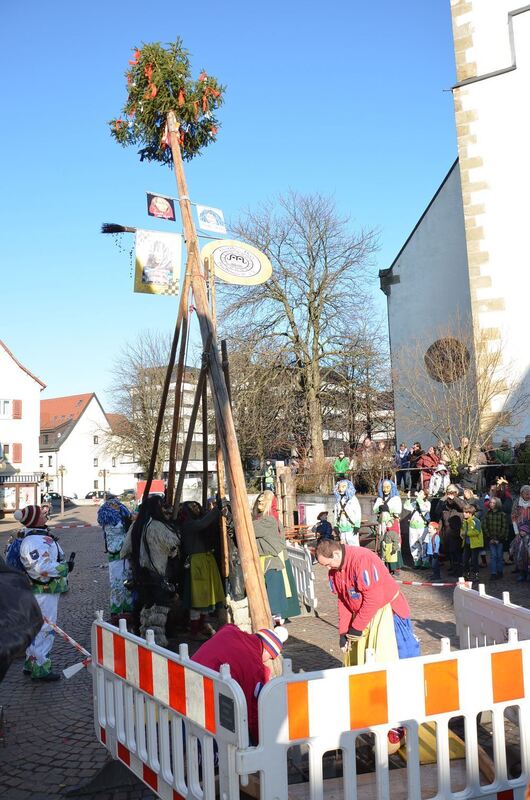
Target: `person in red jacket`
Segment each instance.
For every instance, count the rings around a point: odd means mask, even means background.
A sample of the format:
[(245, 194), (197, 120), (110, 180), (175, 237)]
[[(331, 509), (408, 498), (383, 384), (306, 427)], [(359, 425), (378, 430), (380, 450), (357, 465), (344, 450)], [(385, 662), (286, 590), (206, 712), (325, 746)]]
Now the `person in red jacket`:
[(429, 490), (429, 484), (430, 480), (433, 475), (436, 468), (440, 462), (440, 458), (436, 453), (435, 449), (432, 445), (427, 451), (421, 455), (417, 462), (417, 467), (421, 469), (421, 478), (422, 488), (426, 496), (428, 496)]
[(362, 664), (365, 660), (365, 650), (369, 648), (375, 650), (376, 661), (387, 661), (419, 655), (419, 644), (412, 630), (409, 606), (398, 585), (375, 553), (365, 548), (353, 547), (330, 541), (321, 541), (316, 548), (317, 561), (329, 570), (330, 589), (338, 596), (339, 630), (340, 646), (345, 655), (346, 666)]
[(271, 677), (267, 662), (277, 657), (282, 651), (284, 642), (289, 638), (286, 627), (278, 626), (273, 629), (261, 629), (255, 634), (249, 634), (230, 624), (226, 624), (210, 639), (197, 650), (191, 660), (218, 672), (222, 664), (229, 664), (231, 676), (242, 688), (247, 704), (249, 731), (251, 743), (257, 745), (259, 740), (258, 727), (258, 697), (262, 687)]

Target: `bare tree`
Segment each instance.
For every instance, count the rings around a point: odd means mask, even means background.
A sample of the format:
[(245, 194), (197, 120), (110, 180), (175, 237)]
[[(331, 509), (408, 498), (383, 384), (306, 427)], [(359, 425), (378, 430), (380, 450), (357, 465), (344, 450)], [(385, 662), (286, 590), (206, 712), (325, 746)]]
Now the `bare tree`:
[(460, 450), (463, 438), (469, 439), (464, 451), (460, 453), (461, 463), (469, 463), (473, 453), (487, 445), (496, 432), (506, 433), (529, 407), (530, 397), (513, 378), (515, 373), (511, 364), (506, 362), (501, 341), (491, 339), (485, 331), (475, 331), (458, 320), (432, 333), (433, 343), (426, 351), (424, 339), (409, 342), (403, 350), (393, 355), (393, 379), (395, 395), (409, 424), (430, 432), (436, 438), (448, 442), (451, 450)]
[[(140, 332), (134, 341), (126, 344), (113, 365), (111, 390), (113, 398), (113, 412), (121, 415), (126, 419), (113, 430), (112, 436), (107, 438), (106, 447), (114, 455), (134, 454), (135, 459), (146, 473), (148, 468), (160, 402), (160, 391), (164, 380), (167, 364), (167, 355), (170, 349), (171, 340), (169, 335), (154, 331)], [(171, 407), (164, 419), (156, 465), (156, 475), (162, 478), (164, 466), (169, 457), (169, 445), (171, 433)]]
[(240, 336), (233, 330), (229, 340), (230, 366), (233, 410), (240, 451), (243, 459), (257, 458), (262, 465), (266, 457), (279, 452), (290, 454), (293, 448), (297, 448), (298, 410), (295, 394), (296, 390), (295, 377), (288, 365), (288, 354), (274, 346), (273, 341), (263, 340), (259, 337)]
[(370, 304), (365, 285), (369, 266), (377, 245), (375, 232), (368, 230), (351, 231), (348, 220), (339, 216), (331, 199), (318, 195), (304, 196), (291, 192), (247, 215), (232, 227), (239, 237), (253, 244), (268, 255), (273, 265), (273, 276), (263, 285), (247, 287), (226, 286), (221, 293), (225, 327), (235, 326), (253, 340), (259, 337), (286, 355), (285, 365), (294, 376), (294, 393), (299, 402), (299, 418), (306, 422), (311, 456), (316, 464), (324, 461), (322, 399), (324, 389), (323, 374), (343, 350), (345, 341), (357, 325), (357, 321), (370, 313)]

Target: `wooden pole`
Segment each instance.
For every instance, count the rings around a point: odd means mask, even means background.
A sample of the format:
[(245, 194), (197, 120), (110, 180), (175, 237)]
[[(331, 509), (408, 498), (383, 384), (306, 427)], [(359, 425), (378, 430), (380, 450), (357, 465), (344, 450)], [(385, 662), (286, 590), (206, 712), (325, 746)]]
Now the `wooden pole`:
[(187, 465), (193, 439), (198, 412), (206, 382), (208, 367), (208, 352), (211, 346), (211, 336), (207, 341), (207, 346), (203, 354), (203, 361), (199, 375), (187, 433), (186, 440), (182, 456), (181, 465), (175, 495), (173, 509), (173, 518), (176, 519), (180, 503)]
[(230, 404), (232, 407), (232, 395), (230, 378), (229, 367), (229, 363), (227, 347), (227, 342), (225, 338), (221, 342), (222, 363), (223, 371), (227, 388)]
[(153, 442), (153, 446), (148, 471), (145, 489), (144, 490), (142, 500), (145, 501), (149, 494), (151, 485), (153, 479), (161, 432), (165, 413), (171, 378), (175, 362), (177, 346), (179, 340), (183, 317), (187, 306), (191, 280), (191, 276), (190, 261), (188, 256), (183, 283), (181, 290), (180, 300), (176, 324), (167, 368), (164, 383), (162, 390), (158, 415)]
[(188, 305), (186, 301), (182, 323), (182, 330), (175, 386), (173, 415), (170, 448), (169, 467), (167, 489), (168, 504), (172, 506), (175, 481), (177, 454), (178, 431), (180, 418), (183, 378), (184, 375), (188, 325)]
[[(219, 520), (221, 575), (225, 580), (229, 577), (229, 555), (228, 534), (226, 518), (222, 515)], [(224, 497), (226, 493), (226, 479), (224, 462), (219, 437), (218, 429), (216, 424), (216, 459), (217, 481), (218, 493), (220, 498)], [(205, 264), (209, 281), (209, 289), (212, 318), (215, 329), (217, 325), (216, 308), (215, 275), (214, 270), (209, 265)]]
[(203, 471), (202, 496), (202, 506), (204, 511), (207, 511), (208, 491), (208, 412), (207, 389), (207, 383), (205, 380), (204, 383), (202, 393), (202, 449)]
[[(209, 376), (211, 393), (223, 456), (227, 472), (227, 479), (233, 516), (253, 626), (254, 630), (271, 625), (271, 614), (252, 524), (243, 472), (229, 398), (216, 339), (215, 330), (208, 304), (204, 276), (201, 270), (198, 241), (192, 216), (179, 142), (179, 126), (174, 112), (170, 111), (167, 118), (181, 211), (192, 272), (191, 280), (195, 306), (197, 311), (203, 344), (209, 357)], [(206, 345), (210, 337), (212, 344), (207, 351)]]

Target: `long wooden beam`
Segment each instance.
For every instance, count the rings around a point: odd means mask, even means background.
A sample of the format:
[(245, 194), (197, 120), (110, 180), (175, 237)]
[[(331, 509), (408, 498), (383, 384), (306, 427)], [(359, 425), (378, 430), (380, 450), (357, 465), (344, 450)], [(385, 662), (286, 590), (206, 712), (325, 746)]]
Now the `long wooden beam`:
[(174, 112), (170, 111), (167, 118), (182, 218), (192, 271), (191, 283), (203, 344), (205, 350), (210, 337), (212, 342), (209, 352), (209, 376), (212, 400), (224, 461), (237, 540), (249, 603), (253, 629), (271, 626), (271, 614), (251, 519), (244, 477), (231, 408), (216, 338), (215, 329), (209, 307), (204, 276), (201, 267), (198, 240), (192, 216), (179, 141), (179, 125)]

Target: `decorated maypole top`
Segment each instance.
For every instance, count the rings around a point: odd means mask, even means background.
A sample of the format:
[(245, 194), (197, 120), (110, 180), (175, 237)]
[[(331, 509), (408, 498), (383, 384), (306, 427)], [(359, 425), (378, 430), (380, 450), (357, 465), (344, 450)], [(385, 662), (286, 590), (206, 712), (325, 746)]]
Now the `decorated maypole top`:
[(215, 113), (223, 102), (224, 87), (219, 84), (215, 78), (202, 71), (196, 80), (192, 79), (189, 53), (184, 49), (180, 38), (165, 47), (158, 43), (143, 44), (140, 49), (135, 49), (125, 75), (127, 83), (127, 100), (119, 117), (109, 122), (112, 136), (123, 146), (138, 145), (141, 160), (155, 161), (173, 166), (173, 157), (167, 126), (168, 112), (174, 112), (179, 125), (179, 143), (182, 156), (185, 160), (190, 160), (215, 139), (219, 126)]

